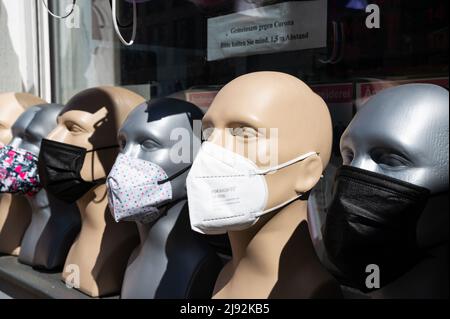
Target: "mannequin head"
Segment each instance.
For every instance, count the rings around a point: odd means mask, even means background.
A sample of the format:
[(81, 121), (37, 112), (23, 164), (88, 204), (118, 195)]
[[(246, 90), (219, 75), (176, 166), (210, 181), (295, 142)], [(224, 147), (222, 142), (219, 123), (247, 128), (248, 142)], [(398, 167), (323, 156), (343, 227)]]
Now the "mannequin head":
[[(16, 196), (12, 197), (11, 194), (0, 194), (0, 252), (15, 255), (19, 253), (21, 240), (24, 233), (30, 221), (29, 207), (26, 200), (20, 196)], [(25, 93), (2, 93), (0, 96), (0, 147), (10, 142), (13, 136), (11, 128), (20, 115), (31, 106), (46, 103), (45, 101), (35, 96)]]
[(429, 84), (407, 84), (384, 90), (372, 97), (356, 115), (342, 136), (340, 146), (344, 164), (379, 173), (416, 185), (429, 189), (432, 194), (448, 190), (448, 164), (449, 160), (448, 147), (449, 131), (448, 127), (449, 111), (449, 94), (447, 90), (438, 86)]
[[(41, 189), (39, 192), (32, 196), (25, 196), (30, 204), (32, 213), (32, 219), (22, 239), (19, 257), (20, 262), (36, 267), (48, 269), (52, 269), (62, 266), (68, 250), (79, 230), (79, 214), (75, 206), (64, 204), (49, 195), (45, 190)], [(13, 138), (10, 145), (16, 148), (22, 149), (32, 153), (38, 156), (40, 152), (41, 142), (57, 124), (57, 119), (59, 112), (63, 109), (63, 105), (55, 104), (46, 104), (31, 107), (23, 113), (14, 124), (12, 128)]]
[[(410, 271), (422, 272), (419, 265), (423, 261), (433, 259), (430, 250), (445, 244), (448, 240), (448, 118), (449, 111), (448, 91), (438, 86), (426, 84), (408, 84), (383, 90), (371, 98), (358, 112), (342, 136), (340, 145), (344, 165), (336, 174), (333, 197), (329, 205), (323, 234), (328, 257), (337, 268), (337, 275), (344, 283), (364, 291), (372, 289), (367, 285), (365, 268), (370, 264), (376, 264), (382, 273), (379, 288), (394, 282)], [(410, 285), (421, 285), (418, 281), (412, 280)], [(422, 273), (422, 281), (430, 275)]]
[(58, 104), (46, 104), (42, 105), (37, 105), (31, 107), (23, 113), (19, 117), (12, 127), (12, 132), (13, 138), (10, 143), (11, 146), (21, 148), (37, 155), (39, 154), (40, 146), (42, 139), (45, 138), (56, 125), (57, 117), (63, 106)]
[[(154, 163), (160, 166), (170, 177), (191, 164), (196, 151), (191, 145), (200, 145), (200, 137), (194, 135), (194, 120), (201, 121), (203, 114), (200, 109), (191, 103), (171, 98), (162, 98), (144, 103), (135, 108), (129, 115), (123, 125), (119, 130), (118, 139), (122, 154)], [(186, 190), (185, 183), (187, 172), (171, 181), (173, 201), (186, 197)], [(184, 142), (188, 142), (189, 149), (182, 149), (182, 152), (189, 152), (186, 154), (186, 161), (175, 162), (172, 157), (174, 147), (180, 143), (180, 136)], [(196, 139), (198, 143), (191, 143)]]
[(45, 103), (45, 101), (39, 98), (29, 94), (25, 93), (1, 93), (0, 98), (0, 146), (9, 143), (12, 137), (11, 127), (22, 113), (29, 107), (31, 106)]
[[(232, 250), (232, 259), (222, 270), (215, 285), (213, 298), (302, 298), (314, 296), (321, 286), (327, 285), (331, 279), (321, 266), (313, 250), (307, 228), (307, 195), (319, 180), (330, 158), (332, 141), (331, 117), (325, 102), (304, 83), (291, 75), (277, 72), (257, 72), (240, 76), (223, 87), (217, 95), (203, 118), (203, 139), (207, 140), (197, 156), (188, 178), (188, 192), (191, 226), (196, 230), (212, 233), (227, 232)], [(217, 209), (209, 210), (202, 201), (209, 196), (211, 205), (217, 205)], [(198, 192), (203, 192), (201, 198)]]
[[(260, 167), (274, 166), (288, 161), (309, 152), (317, 152), (320, 156), (312, 156), (301, 162), (287, 167), (265, 176), (267, 183), (269, 196), (266, 209), (276, 206), (300, 194), (306, 193), (316, 184), (329, 160), (331, 151), (332, 133), (331, 119), (326, 105), (322, 99), (300, 80), (292, 76), (277, 72), (257, 72), (241, 76), (227, 84), (219, 93), (210, 107), (202, 122), (204, 137), (209, 141), (251, 159)], [(268, 163), (268, 158), (276, 160)]]
[[(130, 111), (145, 100), (142, 97), (126, 89), (117, 87), (98, 87), (85, 90), (79, 93), (70, 99), (59, 115), (57, 127), (48, 135), (48, 139), (84, 148), (88, 150), (117, 145), (116, 136), (119, 128)], [(114, 148), (98, 152), (87, 153), (81, 172), (82, 178), (87, 181), (91, 181), (105, 177), (108, 173), (114, 163), (118, 148)]]

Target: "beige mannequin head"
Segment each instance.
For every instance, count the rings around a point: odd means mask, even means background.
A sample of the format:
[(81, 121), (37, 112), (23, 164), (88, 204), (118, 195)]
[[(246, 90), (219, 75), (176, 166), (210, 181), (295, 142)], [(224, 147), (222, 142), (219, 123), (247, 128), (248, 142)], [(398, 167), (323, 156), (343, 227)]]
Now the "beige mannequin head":
[[(268, 189), (268, 198), (265, 210), (275, 207), (309, 192), (319, 180), (330, 158), (332, 141), (332, 128), (330, 114), (324, 101), (299, 79), (283, 73), (273, 72), (258, 72), (241, 76), (229, 83), (219, 92), (202, 121), (204, 136), (207, 140), (246, 157), (251, 160), (260, 168), (272, 167), (287, 162), (307, 153), (314, 152), (318, 153), (275, 172), (265, 175)], [(256, 224), (244, 230), (228, 232), (233, 254), (231, 262), (224, 267), (216, 283), (214, 298), (307, 298), (317, 296), (335, 296), (337, 286), (318, 260), (309, 236), (306, 215), (306, 204), (307, 196), (303, 196), (296, 200), (260, 218)]]
[[(305, 84), (297, 78), (286, 74), (275, 72), (256, 72), (239, 77), (228, 84), (221, 90), (210, 107), (203, 120), (203, 129), (215, 128), (208, 133), (208, 141), (212, 142), (239, 153), (253, 160), (260, 167), (264, 167), (271, 156), (270, 152), (277, 152), (276, 163), (281, 164), (309, 152), (317, 152), (320, 156), (313, 156), (301, 162), (282, 169), (273, 174), (266, 175), (266, 180), (268, 185), (269, 197), (266, 209), (276, 206), (294, 197), (307, 192), (317, 183), (330, 158), (330, 148), (332, 136), (331, 118), (325, 102)], [(277, 147), (270, 146), (274, 140)], [(277, 132), (278, 138), (272, 133)], [(261, 128), (260, 133), (255, 134)]]
[[(48, 139), (85, 148), (88, 150), (116, 145), (118, 144), (116, 138), (118, 130), (128, 114), (133, 108), (144, 101), (142, 97), (128, 90), (118, 87), (100, 87), (84, 90), (70, 99), (62, 111), (58, 119), (58, 126), (49, 134)], [(106, 177), (113, 165), (119, 149), (114, 149), (105, 150), (98, 152), (87, 153), (81, 173), (83, 180), (90, 181)]]
[(12, 138), (11, 128), (14, 123), (21, 114), (23, 112), (29, 107), (35, 105), (47, 103), (45, 101), (37, 97), (30, 94), (24, 93), (16, 93), (10, 92), (8, 93), (1, 93), (0, 96), (0, 146), (9, 143)]
[[(0, 253), (18, 255), (23, 234), (28, 226), (31, 216), (31, 210), (26, 200), (21, 196), (12, 196), (9, 194), (0, 194)], [(32, 106), (47, 103), (38, 97), (25, 93), (10, 93), (0, 93), (0, 147), (10, 142), (12, 138), (12, 133), (11, 128), (20, 115), (27, 109)]]
[[(137, 243), (137, 231), (134, 223), (115, 223), (107, 207), (106, 186), (102, 184), (90, 190), (77, 201), (81, 216), (82, 224), (80, 233), (70, 249), (65, 266), (74, 264), (80, 267), (80, 290), (89, 295), (95, 297), (119, 292), (128, 257)], [(131, 110), (136, 106), (144, 102), (144, 98), (128, 90), (117, 87), (98, 87), (85, 90), (70, 99), (60, 114), (57, 127), (49, 134), (48, 139), (84, 148), (90, 150), (117, 145), (117, 136), (118, 130)], [(105, 178), (112, 168), (119, 150), (119, 147), (87, 153), (84, 162), (81, 172), (81, 177), (86, 181), (92, 181)], [(62, 276), (64, 280), (70, 278), (70, 272), (66, 267)]]

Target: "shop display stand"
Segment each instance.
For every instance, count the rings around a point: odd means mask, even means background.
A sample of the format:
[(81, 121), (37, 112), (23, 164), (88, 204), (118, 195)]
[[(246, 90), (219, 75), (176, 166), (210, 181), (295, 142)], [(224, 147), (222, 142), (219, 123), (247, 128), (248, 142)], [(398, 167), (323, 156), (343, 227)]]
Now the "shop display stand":
[[(19, 263), (17, 256), (0, 255), (0, 292), (1, 292), (13, 298), (42, 299), (95, 299), (75, 289), (69, 289), (61, 279), (61, 271), (56, 271), (52, 272), (33, 269), (32, 267)], [(118, 299), (119, 295), (106, 297), (103, 299)]]

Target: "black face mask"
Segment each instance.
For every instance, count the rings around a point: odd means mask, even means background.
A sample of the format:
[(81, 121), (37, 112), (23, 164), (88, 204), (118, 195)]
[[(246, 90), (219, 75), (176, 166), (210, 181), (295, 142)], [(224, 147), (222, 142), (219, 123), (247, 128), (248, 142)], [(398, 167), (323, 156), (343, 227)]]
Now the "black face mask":
[(45, 139), (42, 139), (38, 165), (40, 180), (45, 189), (56, 197), (66, 202), (71, 203), (75, 202), (92, 188), (97, 185), (105, 183), (106, 178), (90, 181), (84, 181), (80, 174), (87, 153), (106, 149), (117, 148), (117, 145), (99, 148), (88, 151), (84, 148)]
[(365, 291), (369, 290), (366, 286), (366, 278), (370, 275), (366, 271), (366, 267), (371, 264), (375, 264), (379, 267), (380, 283), (381, 287), (394, 280), (409, 270), (420, 258), (420, 252), (417, 245), (416, 234), (418, 220), (426, 204), (429, 194), (427, 189), (376, 173), (348, 166), (342, 166), (337, 172), (335, 180), (333, 198), (328, 210), (323, 236), (325, 245), (329, 259), (338, 269), (337, 276), (343, 284)]

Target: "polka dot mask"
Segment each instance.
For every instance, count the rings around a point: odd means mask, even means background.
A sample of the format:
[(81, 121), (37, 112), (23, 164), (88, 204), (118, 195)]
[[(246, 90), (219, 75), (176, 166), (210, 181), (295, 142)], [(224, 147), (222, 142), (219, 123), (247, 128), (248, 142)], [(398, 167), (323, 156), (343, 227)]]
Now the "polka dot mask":
[(108, 199), (110, 210), (116, 222), (123, 221), (134, 221), (144, 223), (149, 223), (157, 219), (160, 215), (160, 210), (158, 207), (168, 202), (172, 199), (172, 187), (170, 181), (171, 179), (161, 167), (151, 162), (140, 159), (130, 157), (120, 153), (107, 179)]

